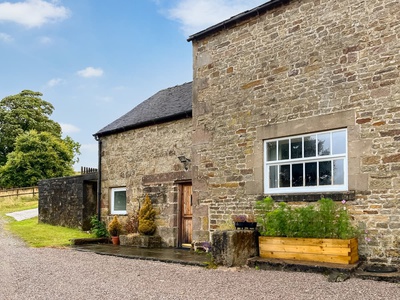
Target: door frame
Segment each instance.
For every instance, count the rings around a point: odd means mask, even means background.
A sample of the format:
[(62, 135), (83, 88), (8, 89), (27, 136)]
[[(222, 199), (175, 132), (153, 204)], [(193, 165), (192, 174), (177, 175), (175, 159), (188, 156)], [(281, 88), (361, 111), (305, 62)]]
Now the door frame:
[(189, 246), (184, 244), (183, 241), (183, 210), (182, 212), (183, 204), (183, 186), (188, 186), (188, 185), (192, 186), (192, 182), (193, 181), (190, 180), (186, 181), (181, 181), (177, 183), (178, 187), (178, 206), (177, 217), (178, 237), (178, 248), (188, 248)]

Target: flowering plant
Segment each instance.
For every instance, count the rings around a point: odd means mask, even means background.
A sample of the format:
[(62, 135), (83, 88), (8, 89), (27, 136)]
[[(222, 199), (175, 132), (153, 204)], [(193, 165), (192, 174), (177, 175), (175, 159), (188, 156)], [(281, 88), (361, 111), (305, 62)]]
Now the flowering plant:
[(246, 222), (247, 218), (245, 215), (232, 215), (232, 220), (235, 222)]

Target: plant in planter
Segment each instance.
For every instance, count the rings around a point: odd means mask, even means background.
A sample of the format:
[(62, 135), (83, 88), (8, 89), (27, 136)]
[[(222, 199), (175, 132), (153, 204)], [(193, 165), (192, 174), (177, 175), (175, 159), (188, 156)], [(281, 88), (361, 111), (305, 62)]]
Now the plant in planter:
[(232, 219), (235, 225), (235, 228), (238, 229), (243, 229), (245, 228), (246, 216), (244, 215), (232, 215)]
[(119, 234), (121, 233), (122, 227), (121, 223), (119, 221), (117, 216), (115, 215), (114, 214), (113, 220), (109, 223), (108, 228), (108, 230), (111, 236), (113, 244), (119, 244)]
[(275, 203), (271, 197), (266, 197), (261, 201), (257, 201), (256, 208), (259, 213), (258, 222), (260, 225), (260, 235), (259, 239), (260, 253), (260, 257), (301, 260), (308, 260), (326, 262), (350, 264), (358, 261), (358, 245), (357, 236), (359, 232), (357, 228), (352, 224), (350, 216), (344, 202), (338, 204), (330, 199), (323, 198), (315, 204), (297, 208), (293, 208), (283, 202), (279, 203)]
[(143, 234), (144, 235), (153, 235), (156, 229), (155, 219), (156, 213), (155, 209), (154, 209), (150, 199), (148, 195), (146, 194), (144, 202), (142, 207), (140, 208), (139, 213), (139, 222), (138, 229), (139, 233)]
[(249, 229), (256, 229), (257, 225), (257, 222), (255, 217), (254, 214), (250, 214), (247, 216), (246, 223), (246, 227)]
[(244, 215), (233, 215), (232, 218), (233, 221), (236, 229), (244, 229), (246, 228), (251, 229), (255, 229), (257, 225), (257, 223), (253, 214), (249, 214), (248, 216)]

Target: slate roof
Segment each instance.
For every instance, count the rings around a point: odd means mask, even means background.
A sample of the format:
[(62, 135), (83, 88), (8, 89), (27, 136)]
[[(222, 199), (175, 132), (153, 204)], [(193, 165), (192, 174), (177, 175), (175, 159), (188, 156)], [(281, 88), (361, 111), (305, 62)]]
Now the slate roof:
[(93, 135), (96, 137), (101, 137), (138, 128), (184, 118), (191, 117), (192, 115), (192, 82), (189, 82), (162, 90), (157, 93), (138, 105), (130, 111)]
[(231, 18), (216, 24), (206, 29), (192, 35), (187, 39), (188, 42), (201, 39), (211, 34), (230, 27), (242, 21), (252, 17), (260, 15), (264, 13), (269, 10), (288, 2), (292, 0), (272, 0), (268, 1), (266, 0), (266, 3), (256, 7), (254, 9), (248, 10), (232, 17)]

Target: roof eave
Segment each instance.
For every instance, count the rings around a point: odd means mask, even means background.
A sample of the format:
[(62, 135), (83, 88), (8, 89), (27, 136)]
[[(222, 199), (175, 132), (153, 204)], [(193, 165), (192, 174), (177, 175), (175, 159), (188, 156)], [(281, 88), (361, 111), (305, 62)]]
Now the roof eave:
[(216, 32), (230, 27), (244, 20), (261, 14), (268, 10), (272, 9), (286, 2), (288, 2), (291, 0), (272, 0), (255, 8), (244, 12), (232, 17), (232, 18), (228, 19), (210, 27), (197, 33), (190, 36), (187, 40), (188, 42), (201, 39), (211, 34)]
[(149, 126), (168, 122), (186, 118), (191, 118), (192, 116), (192, 110), (187, 110), (189, 111), (181, 112), (181, 113), (152, 120), (142, 122), (131, 125), (126, 126), (106, 131), (100, 132), (93, 134), (96, 140), (99, 138), (119, 133), (125, 132), (131, 130)]

